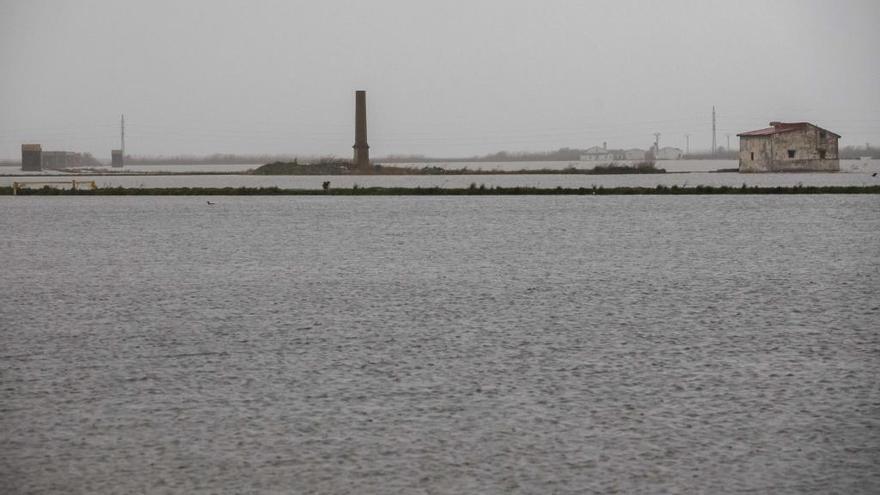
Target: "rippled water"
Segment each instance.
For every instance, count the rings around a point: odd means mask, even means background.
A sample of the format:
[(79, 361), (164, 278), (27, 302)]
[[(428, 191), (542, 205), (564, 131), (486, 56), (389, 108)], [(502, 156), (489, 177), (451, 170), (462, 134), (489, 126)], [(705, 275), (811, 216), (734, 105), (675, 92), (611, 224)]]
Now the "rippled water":
[(343, 493), (528, 493), (641, 492), (876, 493), (880, 488), (880, 200), (875, 196), (735, 197), (312, 197), (216, 198), (212, 207), (202, 198), (9, 197), (0, 199), (0, 354), (0, 493), (250, 492)]

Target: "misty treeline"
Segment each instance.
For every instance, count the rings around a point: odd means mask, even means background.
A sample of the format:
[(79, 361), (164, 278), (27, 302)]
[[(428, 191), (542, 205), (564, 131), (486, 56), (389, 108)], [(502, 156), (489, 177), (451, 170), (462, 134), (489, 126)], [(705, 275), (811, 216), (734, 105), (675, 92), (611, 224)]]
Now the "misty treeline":
[(507, 162), (530, 161), (578, 161), (584, 150), (569, 148), (561, 148), (555, 151), (537, 152), (516, 152), (502, 151), (480, 156), (447, 158), (439, 157), (428, 157), (424, 155), (389, 155), (377, 160), (387, 163), (419, 163), (442, 162)]
[(727, 150), (723, 147), (719, 147), (718, 151), (714, 154), (707, 150), (707, 151), (692, 152), (689, 154), (683, 154), (681, 159), (688, 160), (710, 160), (715, 159), (730, 160), (734, 160), (738, 159), (738, 150), (733, 149)]
[(279, 161), (291, 161), (297, 158), (293, 155), (249, 154), (218, 154), (203, 155), (149, 156), (126, 155), (125, 160), (125, 164), (130, 165), (170, 165), (174, 164), (191, 165), (214, 164), (228, 164), (232, 165), (247, 164), (261, 164)]
[[(554, 151), (533, 152), (523, 151), (518, 152), (502, 151), (480, 156), (449, 158), (428, 157), (423, 155), (391, 155), (378, 159), (385, 163), (419, 163), (442, 162), (521, 162), (564, 161), (579, 161), (581, 156), (588, 150), (564, 147)], [(737, 159), (737, 150), (725, 151), (722, 146), (716, 154), (706, 151), (682, 156), (682, 159)]]
[(843, 159), (857, 159), (863, 157), (870, 157), (874, 159), (880, 158), (880, 147), (872, 146), (868, 144), (864, 146), (847, 146), (839, 148), (839, 157)]

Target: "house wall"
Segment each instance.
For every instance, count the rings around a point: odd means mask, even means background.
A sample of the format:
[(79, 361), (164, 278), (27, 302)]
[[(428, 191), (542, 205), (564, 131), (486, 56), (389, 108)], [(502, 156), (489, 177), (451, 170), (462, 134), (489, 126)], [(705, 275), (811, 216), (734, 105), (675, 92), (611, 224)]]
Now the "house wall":
[(614, 157), (612, 153), (605, 149), (600, 147), (595, 146), (586, 150), (584, 154), (580, 155), (580, 161), (603, 162), (609, 162), (613, 161)]
[(626, 150), (624, 153), (624, 158), (627, 160), (646, 160), (646, 151), (640, 150), (632, 149), (634, 150)]
[(771, 171), (772, 156), (771, 153), (771, 136), (741, 136), (740, 141), (739, 164), (739, 172), (766, 172)]
[[(838, 141), (836, 137), (820, 129), (811, 126), (806, 129), (772, 135), (773, 160), (772, 169), (776, 171), (839, 171)], [(824, 159), (820, 154), (820, 150), (825, 150)], [(789, 157), (789, 151), (794, 151), (794, 157)], [(820, 133), (826, 134), (823, 138)]]
[(610, 154), (604, 153), (602, 154), (586, 154), (580, 156), (580, 161), (603, 162), (608, 162), (613, 161), (614, 157)]

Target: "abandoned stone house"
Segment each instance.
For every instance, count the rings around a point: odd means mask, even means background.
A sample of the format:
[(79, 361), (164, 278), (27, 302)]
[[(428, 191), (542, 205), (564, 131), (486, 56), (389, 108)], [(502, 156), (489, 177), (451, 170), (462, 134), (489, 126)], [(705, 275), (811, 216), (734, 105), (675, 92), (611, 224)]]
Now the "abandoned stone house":
[(828, 172), (839, 171), (838, 142), (840, 135), (806, 122), (791, 123), (771, 122), (769, 128), (737, 134), (740, 139), (739, 172), (780, 172), (803, 171), (821, 171)]

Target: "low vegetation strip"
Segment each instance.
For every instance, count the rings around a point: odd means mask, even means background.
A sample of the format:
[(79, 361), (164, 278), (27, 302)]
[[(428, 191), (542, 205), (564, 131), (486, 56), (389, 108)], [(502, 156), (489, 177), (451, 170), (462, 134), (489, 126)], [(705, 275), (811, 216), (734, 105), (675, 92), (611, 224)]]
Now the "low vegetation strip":
[[(720, 186), (706, 186), (684, 187), (659, 185), (655, 187), (583, 187), (577, 188), (489, 187), (472, 185), (466, 188), (416, 187), (366, 187), (314, 189), (284, 189), (276, 187), (252, 188), (242, 187), (206, 188), (100, 188), (93, 190), (74, 190), (49, 187), (18, 189), (15, 194), (22, 196), (258, 196), (281, 195), (306, 196), (403, 196), (417, 195), (440, 196), (496, 195), (685, 195), (742, 194), (754, 195), (761, 194), (880, 194), (880, 185), (862, 186), (780, 186), (768, 187), (744, 185), (740, 187)], [(0, 187), (0, 195), (13, 195), (12, 187)]]
[(431, 166), (418, 167), (404, 166), (374, 165), (366, 170), (356, 168), (349, 161), (331, 160), (324, 160), (315, 163), (277, 162), (266, 164), (250, 172), (254, 175), (540, 175), (599, 175), (622, 174), (659, 174), (666, 173), (665, 169), (657, 168), (653, 162), (643, 162), (631, 165), (614, 163), (599, 165), (589, 169), (578, 168), (571, 166), (561, 169), (523, 169), (515, 170), (479, 169), (470, 169), (466, 167), (454, 169)]

